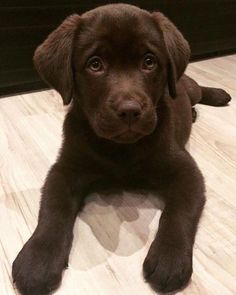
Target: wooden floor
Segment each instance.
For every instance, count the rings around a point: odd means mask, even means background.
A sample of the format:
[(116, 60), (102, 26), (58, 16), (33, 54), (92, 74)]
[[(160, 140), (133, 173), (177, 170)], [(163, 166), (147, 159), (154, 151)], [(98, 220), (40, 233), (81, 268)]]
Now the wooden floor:
[[(232, 95), (233, 99), (228, 107), (218, 108), (198, 105), (198, 121), (194, 126), (189, 146), (190, 151), (198, 163), (206, 179), (207, 191), (207, 203), (199, 228), (194, 249), (194, 272), (191, 283), (186, 289), (178, 294), (223, 295), (236, 294), (236, 130), (236, 55), (194, 63), (189, 66), (187, 73), (201, 83), (209, 86), (222, 87)], [(39, 206), (40, 192), (47, 170), (54, 161), (61, 141), (61, 128), (65, 112), (58, 94), (51, 90), (1, 99), (0, 104), (0, 295), (18, 294), (11, 284), (11, 265), (18, 252), (32, 233), (36, 225)], [(68, 269), (64, 274), (62, 285), (55, 294), (66, 295), (131, 295), (129, 294), (146, 295), (154, 293), (144, 281), (142, 275), (142, 264), (157, 227), (161, 206), (152, 195), (140, 196), (125, 193), (120, 196), (112, 196), (109, 200), (95, 194), (90, 197), (83, 213), (78, 217), (74, 231), (75, 236)]]

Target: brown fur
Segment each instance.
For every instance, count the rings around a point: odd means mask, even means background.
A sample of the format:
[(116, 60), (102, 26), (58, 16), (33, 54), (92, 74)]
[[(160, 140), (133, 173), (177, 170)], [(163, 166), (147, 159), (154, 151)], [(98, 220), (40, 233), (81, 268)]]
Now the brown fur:
[[(231, 99), (224, 91), (211, 88), (202, 88), (194, 81), (183, 74), (189, 60), (190, 50), (187, 42), (182, 35), (170, 21), (160, 13), (151, 13), (129, 5), (118, 4), (100, 7), (81, 16), (73, 15), (68, 18), (54, 31), (36, 51), (34, 59), (37, 68), (42, 77), (61, 94), (65, 105), (72, 102), (64, 123), (64, 141), (57, 161), (50, 170), (43, 188), (37, 228), (18, 255), (13, 265), (13, 278), (19, 291), (23, 294), (45, 295), (59, 286), (63, 270), (67, 264), (73, 236), (73, 226), (77, 213), (82, 207), (83, 201), (88, 193), (105, 189), (136, 189), (159, 190), (165, 202), (165, 208), (162, 214), (157, 235), (151, 246), (143, 265), (144, 276), (154, 289), (163, 292), (174, 291), (183, 287), (188, 283), (192, 273), (192, 249), (199, 219), (205, 202), (203, 177), (191, 155), (185, 150), (185, 145), (189, 138), (192, 122), (192, 106), (199, 102), (220, 105), (226, 104)], [(100, 60), (92, 65), (86, 61), (93, 55), (99, 56)], [(152, 52), (151, 63), (146, 54), (147, 50)], [(102, 67), (94, 70), (98, 64)]]

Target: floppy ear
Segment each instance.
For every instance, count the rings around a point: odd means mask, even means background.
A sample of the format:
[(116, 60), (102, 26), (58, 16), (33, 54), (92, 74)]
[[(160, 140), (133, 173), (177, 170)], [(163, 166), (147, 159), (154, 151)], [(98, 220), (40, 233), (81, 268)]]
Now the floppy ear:
[(176, 97), (176, 83), (183, 74), (187, 66), (191, 53), (189, 45), (181, 33), (169, 19), (159, 12), (154, 12), (153, 15), (161, 30), (162, 31), (165, 44), (169, 59), (168, 68), (168, 84), (169, 92), (172, 98)]
[(57, 29), (53, 31), (41, 45), (36, 49), (33, 60), (36, 68), (43, 80), (58, 91), (62, 97), (64, 105), (69, 104), (72, 98), (73, 94), (73, 74), (71, 62), (72, 57), (75, 32), (78, 26), (80, 17), (76, 14), (68, 17), (64, 21)]

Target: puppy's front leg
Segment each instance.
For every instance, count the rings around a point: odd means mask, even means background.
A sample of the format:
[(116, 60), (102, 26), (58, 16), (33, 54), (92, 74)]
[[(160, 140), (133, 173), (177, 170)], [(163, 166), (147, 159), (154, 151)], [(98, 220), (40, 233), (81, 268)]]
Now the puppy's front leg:
[(166, 206), (162, 214), (159, 225), (159, 229), (156, 237), (151, 246), (143, 265), (145, 278), (155, 290), (165, 293), (175, 291), (184, 287), (188, 282), (192, 273), (192, 250), (198, 222), (205, 202), (204, 191), (204, 182), (200, 172), (191, 156), (187, 152), (179, 159), (179, 163), (175, 163), (174, 173), (168, 180), (168, 186), (164, 189), (163, 193), (166, 200)]
[[(68, 258), (71, 246), (73, 235), (73, 226), (79, 208), (80, 208), (85, 187), (83, 183), (78, 184), (78, 176), (72, 172), (68, 170), (60, 168), (56, 163), (52, 168), (49, 173), (42, 191), (42, 196), (37, 228), (31, 237), (24, 246), (13, 263), (13, 269), (12, 271), (13, 279), (20, 293), (24, 295), (42, 295), (47, 294), (59, 286), (61, 279), (63, 269), (67, 266)], [(80, 185), (79, 191), (75, 189)]]

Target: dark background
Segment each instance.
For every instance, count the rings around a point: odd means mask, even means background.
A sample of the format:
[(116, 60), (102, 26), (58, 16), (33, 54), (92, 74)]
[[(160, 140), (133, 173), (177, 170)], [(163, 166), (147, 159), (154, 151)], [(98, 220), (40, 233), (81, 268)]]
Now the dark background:
[(231, 52), (236, 52), (236, 0), (159, 0), (155, 1), (151, 0), (141, 1), (107, 1), (51, 0), (36, 1), (30, 0), (0, 0), (0, 96), (38, 89), (47, 87), (40, 79), (33, 67), (32, 60), (33, 53), (35, 49), (45, 38), (50, 32), (62, 22), (65, 17), (73, 13), (82, 13), (97, 6), (110, 3), (122, 2), (137, 5), (150, 11), (160, 10), (172, 20), (182, 32), (191, 45), (192, 53), (192, 60), (221, 55)]

